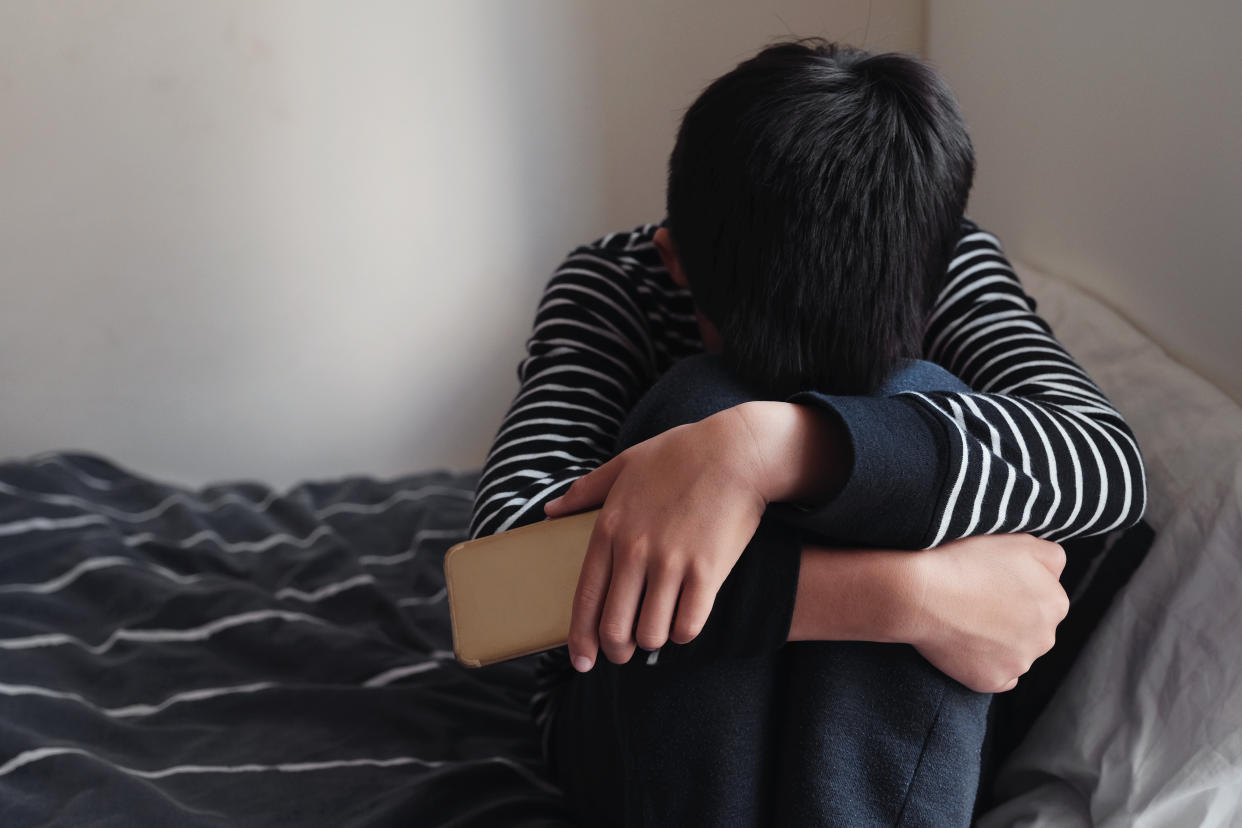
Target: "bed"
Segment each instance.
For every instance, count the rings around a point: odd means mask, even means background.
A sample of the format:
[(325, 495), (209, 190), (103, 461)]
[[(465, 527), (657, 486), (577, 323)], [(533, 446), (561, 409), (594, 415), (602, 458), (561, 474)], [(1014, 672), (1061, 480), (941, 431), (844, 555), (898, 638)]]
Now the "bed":
[[(158, 825), (505, 826), (574, 824), (561, 794), (545, 773), (526, 707), (533, 683), (532, 658), (469, 671), (453, 661), (441, 563), (445, 550), (464, 536), (476, 474), (434, 471), (388, 480), (354, 477), (305, 483), (283, 492), (249, 481), (189, 490), (148, 478), (102, 456), (74, 452), (47, 454), (0, 464), (0, 825)], [(1143, 565), (1116, 576), (1127, 584), (1058, 655), (1070, 672), (1057, 688), (1026, 684), (1028, 721), (993, 781), (981, 825), (1230, 825), (1242, 819), (1242, 642), (1238, 596), (1242, 578), (1242, 410), (1100, 304), (1065, 284), (1023, 267), (1021, 275), (1055, 330), (1129, 418), (1147, 455), (1153, 540)]]

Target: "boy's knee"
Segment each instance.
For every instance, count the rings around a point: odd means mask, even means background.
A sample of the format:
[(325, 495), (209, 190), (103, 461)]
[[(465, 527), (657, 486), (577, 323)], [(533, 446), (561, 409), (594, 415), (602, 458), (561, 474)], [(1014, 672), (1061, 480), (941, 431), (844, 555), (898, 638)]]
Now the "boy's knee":
[[(679, 360), (655, 383), (635, 406), (621, 428), (616, 448), (618, 452), (677, 426), (699, 421), (715, 413), (748, 401), (764, 398), (762, 394), (737, 377), (726, 365), (722, 357), (714, 354), (699, 354)], [(949, 371), (933, 363), (921, 360), (906, 359), (887, 377), (876, 392), (876, 396), (886, 396), (908, 391), (969, 391), (968, 387)]]
[(757, 394), (732, 374), (720, 356), (712, 354), (699, 354), (679, 360), (653, 385), (633, 409), (621, 428), (617, 448), (618, 452), (677, 426), (698, 421), (720, 411), (758, 398)]
[(907, 391), (935, 391), (968, 392), (970, 388), (953, 374), (939, 365), (924, 360), (904, 359), (895, 370), (886, 377), (876, 392), (876, 396), (888, 396)]
[[(917, 734), (936, 721), (944, 730), (955, 732), (965, 745), (982, 739), (991, 697), (968, 689), (930, 664), (912, 646), (863, 642), (815, 642), (795, 642), (784, 648), (786, 669), (791, 680), (813, 696), (831, 698), (840, 709), (848, 709), (870, 722), (868, 730), (874, 734), (889, 729), (890, 737), (899, 741), (907, 734)], [(825, 715), (836, 716), (840, 711), (828, 709)]]
[[(937, 670), (908, 645), (849, 642), (797, 642), (786, 646), (783, 679), (789, 689), (784, 701), (791, 714), (800, 717), (810, 753), (820, 761), (814, 770), (800, 772), (793, 785), (808, 801), (820, 803), (819, 814), (833, 814), (832, 824), (968, 825), (980, 772), (990, 696), (973, 692)], [(838, 811), (838, 791), (851, 790), (861, 811), (850, 813)]]

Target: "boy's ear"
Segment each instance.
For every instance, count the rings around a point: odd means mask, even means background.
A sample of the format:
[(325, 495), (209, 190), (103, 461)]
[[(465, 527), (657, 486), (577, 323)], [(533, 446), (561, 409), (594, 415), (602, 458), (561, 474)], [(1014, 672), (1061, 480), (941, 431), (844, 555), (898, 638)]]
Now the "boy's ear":
[(660, 227), (654, 234), (653, 241), (670, 276), (675, 283), (684, 288), (689, 289), (690, 285), (681, 266), (681, 263), (671, 236), (666, 227)]

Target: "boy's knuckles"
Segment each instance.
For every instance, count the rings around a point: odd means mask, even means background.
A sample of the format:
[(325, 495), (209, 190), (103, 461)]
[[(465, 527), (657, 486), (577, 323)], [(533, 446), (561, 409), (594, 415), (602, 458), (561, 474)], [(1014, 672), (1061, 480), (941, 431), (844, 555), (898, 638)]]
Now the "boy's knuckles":
[(599, 627), (599, 634), (601, 643), (606, 643), (613, 646), (623, 646), (629, 642), (631, 637), (631, 630), (625, 625), (613, 620), (603, 620)]
[(714, 565), (703, 558), (694, 558), (689, 563), (686, 569), (688, 580), (703, 586), (710, 585), (716, 581), (716, 570)]
[(1055, 630), (1068, 614), (1069, 600), (1062, 591), (1060, 594), (1052, 596), (1041, 602), (1038, 622), (1040, 628), (1045, 630), (1050, 635), (1055, 635)]
[(618, 510), (605, 508), (597, 519), (596, 525), (594, 533), (602, 539), (609, 539), (614, 538), (623, 524), (622, 518)]
[(1012, 669), (1014, 670), (1005, 671), (996, 675), (991, 682), (991, 686), (988, 692), (1003, 692), (1012, 687), (1017, 681), (1027, 671), (1024, 669)]
[(617, 543), (613, 546), (614, 562), (623, 567), (639, 567), (645, 569), (648, 557), (648, 548), (646, 543), (630, 541)]
[(674, 579), (681, 572), (681, 566), (675, 556), (663, 550), (658, 554), (650, 556), (648, 567), (649, 582), (661, 582)]
[(657, 650), (664, 646), (668, 638), (663, 634), (655, 632), (640, 630), (637, 636), (637, 645), (645, 650)]
[(580, 582), (577, 589), (575, 605), (582, 606), (598, 605), (602, 603), (605, 597), (604, 591), (595, 585), (588, 583)]
[(1033, 553), (1036, 559), (1050, 571), (1054, 576), (1059, 577), (1066, 564), (1066, 558), (1064, 550), (1059, 544), (1039, 539), (1033, 541)]
[(634, 644), (628, 645), (611, 645), (602, 647), (606, 658), (614, 664), (620, 665), (628, 662), (634, 653)]
[(671, 635), (672, 640), (676, 643), (681, 644), (686, 644), (693, 640), (698, 636), (702, 629), (702, 624), (696, 621), (678, 621), (674, 626)]
[(1052, 548), (1051, 553), (1052, 559), (1055, 567), (1055, 571), (1058, 576), (1062, 573), (1067, 563), (1067, 557), (1064, 549), (1060, 544), (1050, 543)]

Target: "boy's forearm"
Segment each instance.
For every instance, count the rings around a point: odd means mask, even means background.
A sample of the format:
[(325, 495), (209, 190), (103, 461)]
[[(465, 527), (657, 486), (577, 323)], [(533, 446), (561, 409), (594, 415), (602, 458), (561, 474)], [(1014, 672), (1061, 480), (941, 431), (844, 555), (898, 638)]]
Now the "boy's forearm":
[(761, 447), (750, 452), (760, 456), (758, 484), (772, 507), (771, 517), (808, 531), (814, 538), (878, 548), (917, 549), (929, 546), (933, 528), (942, 524), (946, 462), (945, 447), (927, 421), (894, 397), (835, 397), (833, 405), (821, 405), (810, 397), (796, 402), (756, 401), (735, 407), (758, 437), (750, 441)]
[[(911, 608), (919, 605), (923, 583), (911, 552), (875, 549), (830, 549), (808, 545), (803, 547), (797, 592), (788, 640), (910, 642)], [(769, 502), (823, 503), (837, 493), (845, 483), (852, 463), (850, 443), (842, 425), (829, 413), (813, 407), (782, 402), (756, 401), (736, 407), (746, 425), (763, 470), (760, 487)]]

